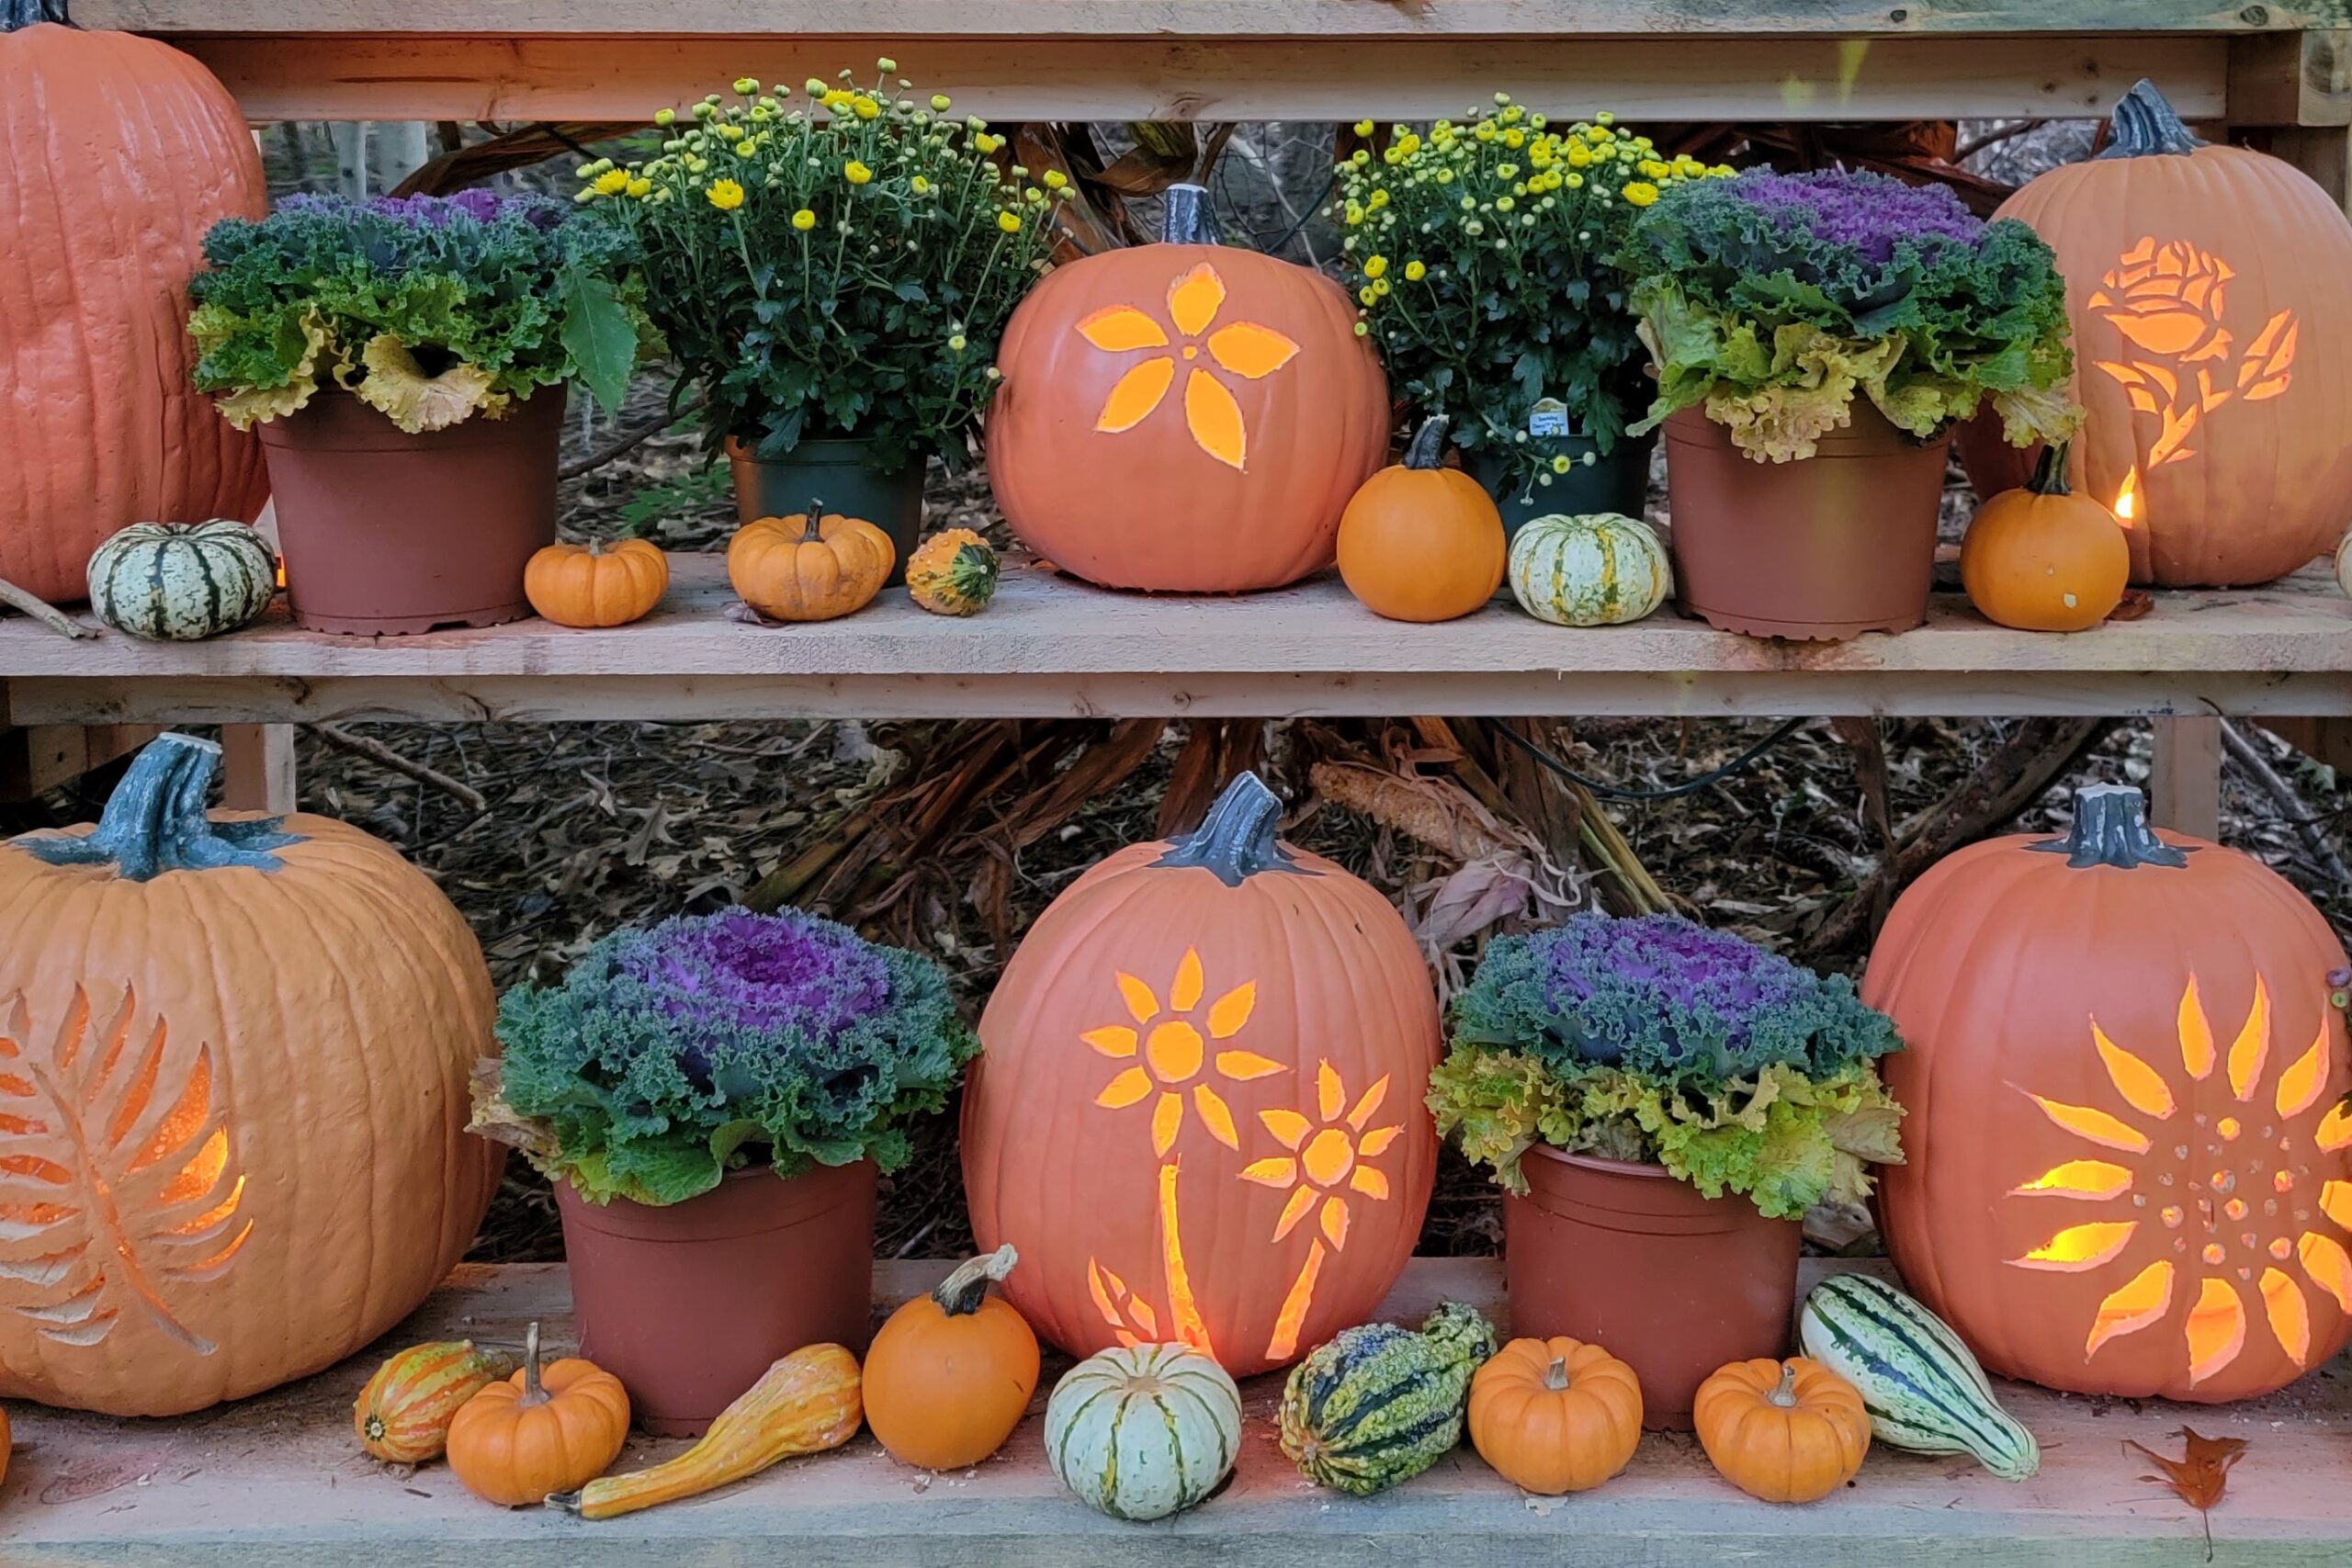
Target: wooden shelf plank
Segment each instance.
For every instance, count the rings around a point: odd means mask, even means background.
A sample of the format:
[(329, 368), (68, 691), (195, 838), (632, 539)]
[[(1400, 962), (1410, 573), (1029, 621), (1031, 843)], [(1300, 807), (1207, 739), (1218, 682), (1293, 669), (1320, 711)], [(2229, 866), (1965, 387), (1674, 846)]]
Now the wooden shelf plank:
[[(865, 1435), (836, 1453), (795, 1461), (707, 1497), (591, 1526), (538, 1510), (499, 1511), (466, 1495), (443, 1466), (392, 1472), (356, 1453), (348, 1404), (380, 1353), (427, 1337), (512, 1342), (537, 1318), (560, 1350), (574, 1343), (561, 1266), (463, 1267), (413, 1319), (368, 1354), (293, 1387), (186, 1420), (130, 1422), (13, 1405), (18, 1450), (8, 1474), (0, 1554), (15, 1568), (168, 1564), (175, 1568), (309, 1568), (379, 1560), (440, 1568), (493, 1561), (504, 1568), (699, 1568), (786, 1560), (800, 1568), (946, 1562), (971, 1568), (1296, 1568), (1303, 1561), (1410, 1564), (1443, 1559), (1598, 1568), (1798, 1561), (1826, 1568), (1961, 1568), (2035, 1562), (2085, 1568), (2152, 1568), (2201, 1558), (2198, 1517), (2143, 1479), (2150, 1467), (2119, 1439), (2168, 1449), (2181, 1422), (2254, 1444), (2212, 1525), (2224, 1560), (2278, 1568), (2335, 1568), (2352, 1541), (2352, 1494), (2337, 1482), (2352, 1422), (2352, 1390), (2341, 1360), (2274, 1398), (2219, 1409), (2086, 1400), (2005, 1386), (2002, 1399), (2041, 1440), (2042, 1469), (2027, 1483), (2003, 1483), (1962, 1458), (1905, 1456), (1875, 1447), (1854, 1485), (1805, 1509), (1751, 1503), (1719, 1480), (1689, 1437), (1649, 1434), (1625, 1474), (1598, 1491), (1566, 1500), (1532, 1499), (1499, 1479), (1465, 1447), (1420, 1477), (1371, 1501), (1311, 1489), (1280, 1454), (1272, 1434), (1279, 1375), (1245, 1384), (1246, 1437), (1235, 1480), (1202, 1508), (1158, 1526), (1120, 1525), (1065, 1495), (1044, 1464), (1039, 1412), (1063, 1360), (1051, 1357), (1032, 1413), (999, 1455), (971, 1471), (933, 1476), (897, 1465)], [(1501, 1314), (1500, 1269), (1494, 1260), (1419, 1258), (1411, 1265), (1381, 1315), (1415, 1322), (1441, 1299), (1457, 1299)], [(882, 1263), (876, 1291), (885, 1307), (929, 1286), (944, 1263)], [(682, 1446), (638, 1438), (622, 1462), (639, 1463)]]
[(1159, 598), (1100, 591), (1012, 563), (994, 605), (974, 620), (928, 616), (895, 592), (858, 615), (813, 626), (759, 628), (726, 617), (730, 597), (717, 557), (680, 556), (666, 604), (640, 624), (600, 632), (561, 629), (541, 622), (405, 638), (359, 639), (301, 633), (281, 619), (209, 643), (154, 644), (116, 636), (74, 644), (19, 618), (0, 621), (0, 679), (17, 723), (296, 722), (361, 716), (505, 720), (1101, 715), (1662, 714), (2352, 714), (2352, 604), (2317, 570), (2266, 590), (2163, 594), (2148, 616), (2069, 637), (2013, 632), (1984, 623), (1955, 595), (1939, 595), (1928, 626), (1905, 634), (1827, 646), (1733, 637), (1668, 613), (1630, 626), (1580, 632), (1536, 622), (1508, 605), (1431, 627), (1384, 622), (1360, 607), (1331, 575), (1281, 592), (1227, 599)]

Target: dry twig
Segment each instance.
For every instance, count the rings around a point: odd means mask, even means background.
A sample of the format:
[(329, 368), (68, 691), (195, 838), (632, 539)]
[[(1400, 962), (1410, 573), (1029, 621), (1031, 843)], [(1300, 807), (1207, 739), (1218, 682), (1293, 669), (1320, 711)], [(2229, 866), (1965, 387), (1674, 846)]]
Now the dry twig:
[(468, 784), (428, 765), (413, 760), (374, 739), (351, 732), (334, 725), (320, 723), (307, 727), (328, 744), (448, 795), (478, 817), (490, 809), (486, 796)]
[(99, 634), (95, 629), (80, 625), (49, 604), (5, 579), (0, 579), (0, 602), (23, 613), (66, 637), (74, 639), (94, 638)]

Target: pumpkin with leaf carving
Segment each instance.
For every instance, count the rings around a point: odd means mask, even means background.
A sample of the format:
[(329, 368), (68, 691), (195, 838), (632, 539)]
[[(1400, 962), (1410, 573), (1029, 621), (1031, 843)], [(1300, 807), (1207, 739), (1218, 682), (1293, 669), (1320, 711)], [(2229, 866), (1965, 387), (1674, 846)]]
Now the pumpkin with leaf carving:
[(136, 1416), (176, 1414), (260, 1391), (331, 1365), (377, 1337), (412, 1311), (465, 1252), (497, 1179), (490, 1146), (467, 1134), (469, 1070), (493, 1044), (492, 984), (478, 943), (446, 896), (386, 844), (341, 822), (304, 814), (272, 819), (205, 809), (220, 751), (212, 742), (166, 733), (139, 754), (96, 826), (0, 843), (0, 1395)]

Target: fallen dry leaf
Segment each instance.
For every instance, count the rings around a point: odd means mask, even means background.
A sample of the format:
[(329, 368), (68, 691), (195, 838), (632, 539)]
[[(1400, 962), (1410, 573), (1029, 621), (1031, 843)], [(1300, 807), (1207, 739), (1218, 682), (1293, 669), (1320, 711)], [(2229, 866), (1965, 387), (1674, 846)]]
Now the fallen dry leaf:
[(2154, 597), (2146, 591), (2128, 588), (2118, 606), (2105, 618), (2110, 622), (2123, 622), (2135, 621), (2150, 614), (2154, 607)]
[(2126, 1439), (2124, 1446), (2140, 1453), (2157, 1466), (2161, 1473), (2140, 1478), (2160, 1483), (2199, 1513), (2204, 1521), (2208, 1562), (2213, 1558), (2210, 1512), (2223, 1496), (2228, 1473), (2248, 1448), (2247, 1440), (2234, 1438), (2207, 1438), (2184, 1426), (2176, 1435), (2185, 1441), (2184, 1456), (2177, 1461), (2159, 1454), (2136, 1441)]

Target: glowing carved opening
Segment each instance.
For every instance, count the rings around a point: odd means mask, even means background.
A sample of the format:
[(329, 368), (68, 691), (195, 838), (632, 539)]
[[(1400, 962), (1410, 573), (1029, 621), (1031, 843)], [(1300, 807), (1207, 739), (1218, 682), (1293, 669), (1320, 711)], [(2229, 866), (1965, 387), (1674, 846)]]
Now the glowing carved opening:
[(2108, 1295), (2098, 1307), (2086, 1347), (2086, 1356), (2096, 1353), (2106, 1341), (2146, 1328), (2169, 1311), (2175, 1270), (2171, 1263), (2160, 1260), (2147, 1266), (2128, 1283)]
[[(1245, 416), (1224, 376), (1252, 382), (1274, 374), (1298, 354), (1300, 345), (1282, 333), (1255, 322), (1233, 322), (1209, 333), (1227, 294), (1215, 265), (1204, 261), (1170, 283), (1166, 300), (1170, 321), (1182, 342), (1176, 354), (1159, 353), (1126, 368), (1110, 391), (1094, 426), (1098, 433), (1114, 434), (1135, 429), (1159, 409), (1174, 384), (1180, 358), (1189, 364), (1182, 401), (1187, 430), (1200, 451), (1238, 471), (1245, 468), (1250, 446)], [(1077, 331), (1091, 347), (1109, 354), (1170, 349), (1172, 340), (1159, 322), (1136, 305), (1117, 304), (1102, 308), (1079, 321)], [(1204, 345), (1213, 369), (1198, 362)], [(1175, 1003), (1177, 1010), (1189, 1010), (1191, 1001)]]
[(2034, 1194), (2102, 1201), (2130, 1191), (2132, 1179), (2131, 1172), (2120, 1166), (2099, 1160), (2077, 1160), (2063, 1163), (2013, 1190), (2012, 1195)]
[(2099, 1267), (2120, 1254), (2139, 1227), (2137, 1222), (2097, 1222), (2067, 1227), (2013, 1262), (2018, 1266), (2063, 1271), (2084, 1271)]
[(2189, 1359), (2190, 1382), (2201, 1382), (2226, 1367), (2242, 1350), (2245, 1337), (2246, 1314), (2236, 1291), (2223, 1280), (2209, 1276), (2201, 1281), (2199, 1297), (2188, 1317), (2185, 1335)]
[[(2242, 352), (2225, 317), (2226, 285), (2236, 274), (2222, 258), (2185, 241), (2159, 242), (2145, 235), (2106, 273), (2086, 303), (2123, 339), (2122, 357), (2093, 363), (2120, 388), (2136, 414), (2154, 417), (2157, 429), (2144, 454), (2149, 468), (2190, 458), (2198, 449), (2188, 445), (2204, 417), (2236, 396), (2250, 403), (2280, 396), (2290, 385), (2300, 333), (2291, 310), (2276, 311)], [(2119, 497), (2118, 516), (2131, 521)]]

